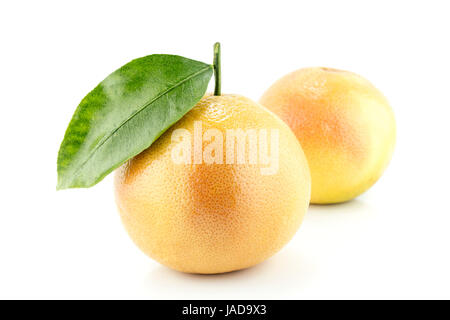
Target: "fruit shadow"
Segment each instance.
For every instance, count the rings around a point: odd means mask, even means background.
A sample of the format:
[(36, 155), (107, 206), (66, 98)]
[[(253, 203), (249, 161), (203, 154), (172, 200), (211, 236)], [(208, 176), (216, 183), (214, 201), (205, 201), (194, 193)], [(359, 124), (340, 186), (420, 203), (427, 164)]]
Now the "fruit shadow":
[(310, 205), (309, 209), (302, 224), (299, 235), (305, 243), (314, 243), (317, 249), (326, 252), (332, 248), (336, 251), (340, 251), (342, 246), (350, 245), (356, 239), (360, 239), (363, 234), (372, 231), (379, 215), (376, 208), (372, 202), (361, 199), (356, 199), (341, 204), (319, 205)]
[(153, 289), (157, 288), (162, 296), (178, 299), (213, 299), (217, 298), (244, 299), (250, 295), (257, 295), (259, 299), (273, 299), (285, 295), (285, 298), (289, 298), (289, 292), (300, 290), (312, 280), (317, 269), (313, 262), (300, 254), (293, 248), (288, 246), (276, 255), (262, 263), (246, 269), (219, 274), (191, 274), (178, 272), (159, 265), (148, 274), (145, 285)]
[(330, 233), (329, 230), (352, 228), (357, 225), (359, 220), (363, 220), (369, 223), (373, 216), (374, 211), (367, 201), (356, 199), (341, 204), (325, 205), (311, 205), (305, 218), (304, 224), (300, 229), (300, 233), (283, 249), (271, 258), (262, 263), (250, 268), (221, 274), (205, 274), (207, 275), (181, 273), (159, 265), (152, 269), (145, 278), (144, 285), (152, 291), (156, 289), (159, 293), (159, 298), (178, 299), (246, 299), (250, 296), (256, 299), (290, 299), (295, 291), (296, 296), (319, 280), (320, 272), (320, 266), (316, 256), (311, 255), (311, 251), (301, 249), (311, 242), (315, 243), (322, 242), (325, 247), (330, 247), (330, 240), (326, 240), (326, 235)]
[(375, 214), (375, 210), (373, 206), (368, 202), (362, 199), (357, 198), (346, 202), (334, 204), (310, 204), (306, 218), (310, 218), (315, 217), (316, 219), (323, 217), (328, 220), (330, 215), (341, 218), (347, 218), (351, 219), (353, 217), (363, 218), (363, 219), (371, 217)]

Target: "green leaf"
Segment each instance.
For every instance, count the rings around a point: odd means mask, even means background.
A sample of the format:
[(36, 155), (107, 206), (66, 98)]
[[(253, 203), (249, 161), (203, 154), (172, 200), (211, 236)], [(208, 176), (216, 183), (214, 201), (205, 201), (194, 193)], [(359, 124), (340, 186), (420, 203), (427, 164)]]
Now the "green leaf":
[(174, 55), (150, 55), (130, 62), (114, 72), (105, 79), (81, 101), (75, 112), (69, 125), (59, 151), (57, 164), (58, 176), (57, 189), (88, 187), (93, 186), (126, 161), (146, 149), (171, 126), (186, 114), (204, 95), (213, 70), (211, 65)]

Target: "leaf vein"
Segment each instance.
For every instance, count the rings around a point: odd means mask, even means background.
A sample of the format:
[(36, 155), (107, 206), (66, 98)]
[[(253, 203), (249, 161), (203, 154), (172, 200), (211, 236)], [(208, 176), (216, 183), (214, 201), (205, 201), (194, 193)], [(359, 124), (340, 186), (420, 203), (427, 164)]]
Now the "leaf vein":
[(73, 175), (73, 180), (80, 171), (86, 164), (94, 155), (98, 149), (102, 147), (111, 137), (127, 123), (157, 100), (176, 88), (193, 78), (201, 74), (211, 68), (210, 64), (207, 67), (203, 68), (196, 72), (191, 74), (185, 78), (165, 90), (157, 96), (147, 103), (146, 103), (139, 109), (132, 114), (131, 114), (129, 118), (124, 121), (116, 128), (106, 135), (92, 151), (87, 158), (75, 171)]

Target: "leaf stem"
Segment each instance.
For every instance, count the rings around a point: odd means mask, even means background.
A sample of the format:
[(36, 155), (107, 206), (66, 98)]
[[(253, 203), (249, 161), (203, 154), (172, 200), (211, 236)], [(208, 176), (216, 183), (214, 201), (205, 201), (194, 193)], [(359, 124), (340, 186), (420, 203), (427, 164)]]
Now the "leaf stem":
[(217, 42), (214, 45), (214, 60), (213, 65), (214, 69), (215, 85), (214, 95), (216, 96), (220, 96), (221, 94), (221, 53), (220, 44), (221, 43)]

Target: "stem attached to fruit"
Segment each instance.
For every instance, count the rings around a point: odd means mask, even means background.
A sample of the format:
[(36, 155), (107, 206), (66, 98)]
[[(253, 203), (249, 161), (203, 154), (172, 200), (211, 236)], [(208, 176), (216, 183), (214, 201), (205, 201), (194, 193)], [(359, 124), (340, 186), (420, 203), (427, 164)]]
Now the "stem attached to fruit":
[(221, 94), (221, 58), (220, 53), (221, 55), (220, 47), (220, 43), (218, 42), (214, 44), (214, 62), (213, 62), (215, 81), (215, 86), (214, 95), (216, 96), (220, 96)]

